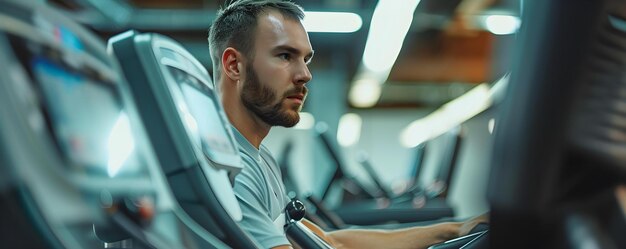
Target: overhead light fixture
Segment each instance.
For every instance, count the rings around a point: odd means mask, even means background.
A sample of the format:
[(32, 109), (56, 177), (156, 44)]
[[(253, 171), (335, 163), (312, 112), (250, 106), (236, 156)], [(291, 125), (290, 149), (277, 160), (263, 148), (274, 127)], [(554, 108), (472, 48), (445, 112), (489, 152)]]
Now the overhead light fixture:
[[(509, 81), (510, 74), (508, 73), (496, 81), (492, 87), (484, 83), (479, 85), (457, 98), (449, 102), (425, 117), (412, 122), (402, 131), (399, 138), (402, 145), (408, 148), (414, 147), (434, 137), (441, 135), (453, 127), (462, 123), (487, 109), (492, 105), (502, 98)], [(492, 135), (495, 127), (495, 119), (491, 118), (488, 122), (488, 130)]]
[(348, 147), (354, 145), (360, 140), (362, 122), (361, 118), (358, 114), (352, 113), (347, 113), (342, 116), (339, 121), (338, 129), (337, 134), (337, 140), (340, 145), (344, 147)]
[(359, 108), (365, 108), (374, 106), (378, 101), (381, 95), (382, 87), (378, 81), (374, 79), (362, 79), (356, 81), (352, 86), (349, 93), (349, 99), (352, 105)]
[(487, 84), (483, 83), (473, 88), (468, 92), (449, 102), (442, 107), (444, 111), (454, 117), (454, 120), (461, 122), (466, 120), (483, 111), (488, 108), (491, 104), (491, 95), (490, 88)]
[(403, 146), (407, 148), (411, 148), (415, 147), (425, 141), (429, 140), (431, 136), (431, 130), (433, 125), (431, 119), (427, 115), (427, 117), (414, 121), (406, 128), (401, 132), (400, 137), (400, 142)]
[(412, 23), (414, 12), (420, 0), (380, 0), (374, 11), (366, 44), (363, 56), (363, 64), (369, 70), (376, 72), (380, 72), (389, 71), (395, 62), (402, 46), (405, 37)]
[(456, 125), (460, 124), (488, 108), (492, 103), (492, 98), (490, 88), (487, 84), (480, 84), (461, 96), (449, 102), (427, 116), (411, 123), (404, 129), (400, 136), (400, 141), (402, 145), (408, 148), (414, 147), (434, 137), (441, 135)]
[(515, 33), (519, 29), (521, 22), (519, 18), (515, 16), (509, 15), (489, 15), (484, 18), (484, 24), (486, 29), (490, 32), (497, 35), (506, 35)]
[(350, 33), (358, 31), (362, 26), (362, 18), (358, 14), (347, 12), (322, 12), (306, 11), (304, 20), (302, 21), (303, 25), (308, 32), (319, 32), (342, 33)]
[(380, 98), (382, 90), (381, 89), (388, 77), (401, 49), (405, 37), (412, 23), (414, 12), (420, 1), (421, 0), (379, 0), (373, 14), (362, 60), (355, 79), (352, 84), (349, 95), (349, 101), (354, 107), (365, 108), (374, 106)]

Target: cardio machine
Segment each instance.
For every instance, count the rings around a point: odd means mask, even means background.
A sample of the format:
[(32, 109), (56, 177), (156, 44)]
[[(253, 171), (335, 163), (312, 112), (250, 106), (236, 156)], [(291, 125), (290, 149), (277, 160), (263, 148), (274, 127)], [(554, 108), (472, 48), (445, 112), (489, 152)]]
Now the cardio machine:
[(205, 68), (186, 50), (178, 43), (167, 37), (158, 34), (129, 31), (112, 37), (109, 41), (109, 53), (117, 58), (129, 82), (129, 86), (139, 110), (149, 136), (176, 200), (181, 206), (195, 221), (229, 245), (236, 248), (259, 248), (256, 242), (235, 223), (242, 218), (241, 210), (233, 192), (232, 185), (235, 176), (241, 169), (241, 159), (229, 124), (224, 114), (219, 100), (213, 90), (214, 86)]
[(1, 1), (0, 6), (0, 104), (0, 199), (0, 236), (3, 247), (20, 248), (226, 248), (225, 244), (190, 219), (175, 202), (161, 173), (120, 73), (118, 65), (105, 51), (105, 45), (85, 29), (43, 4), (33, 1)]
[(625, 207), (618, 204), (620, 200), (615, 193), (618, 186), (626, 184), (626, 169), (623, 112), (622, 104), (625, 100), (624, 67), (626, 63), (626, 4), (622, 1), (554, 1), (523, 1), (522, 21), (507, 96), (503, 101), (500, 124), (496, 129), (495, 143), (488, 197), (491, 207), (491, 227), (490, 248), (582, 248), (588, 246), (599, 248), (626, 248), (623, 233), (626, 229)]

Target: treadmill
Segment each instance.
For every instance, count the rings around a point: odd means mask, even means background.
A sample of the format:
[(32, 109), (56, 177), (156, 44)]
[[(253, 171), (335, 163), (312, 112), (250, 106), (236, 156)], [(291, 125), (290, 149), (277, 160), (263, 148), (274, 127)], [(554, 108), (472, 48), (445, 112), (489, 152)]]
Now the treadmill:
[(235, 175), (243, 168), (235, 140), (209, 75), (204, 67), (186, 50), (178, 43), (162, 35), (129, 31), (109, 39), (109, 52), (118, 59), (129, 82), (131, 90), (161, 165), (177, 201), (188, 214), (203, 227), (234, 248), (261, 248), (257, 243), (235, 223), (242, 219), (242, 213), (232, 187)]
[(89, 32), (52, 9), (36, 1), (4, 1), (0, 4), (0, 129), (0, 244), (9, 248), (229, 248), (188, 217), (176, 204), (156, 161), (116, 63), (106, 52), (104, 44)]
[[(404, 195), (389, 199), (386, 205), (381, 205), (374, 200), (353, 201), (343, 204), (333, 211), (347, 224), (358, 225), (362, 226), (389, 223), (387, 222), (404, 223), (426, 222), (424, 224), (440, 219), (449, 219), (455, 215), (453, 209), (446, 200), (447, 191), (458, 156), (462, 139), (461, 129), (458, 125), (440, 136), (426, 142), (431, 149), (421, 156), (422, 160), (414, 187)], [(332, 153), (337, 153), (328, 146), (329, 142), (325, 142), (327, 150)], [(436, 145), (440, 145), (438, 150), (432, 149)], [(376, 178), (376, 176), (370, 173), (371, 178)]]

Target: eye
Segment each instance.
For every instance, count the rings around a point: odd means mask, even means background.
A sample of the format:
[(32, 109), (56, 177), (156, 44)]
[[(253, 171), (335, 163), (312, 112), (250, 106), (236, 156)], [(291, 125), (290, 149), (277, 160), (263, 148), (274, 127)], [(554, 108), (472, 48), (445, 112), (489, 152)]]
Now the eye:
[(291, 59), (291, 55), (288, 53), (282, 53), (278, 55), (278, 57), (284, 60), (289, 60)]

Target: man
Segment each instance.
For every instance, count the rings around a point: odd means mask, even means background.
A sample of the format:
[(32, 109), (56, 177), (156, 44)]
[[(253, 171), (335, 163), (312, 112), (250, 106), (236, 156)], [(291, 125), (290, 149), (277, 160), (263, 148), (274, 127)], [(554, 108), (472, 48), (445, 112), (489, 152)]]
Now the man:
[[(264, 0), (258, 1), (242, 0), (233, 3), (221, 10), (210, 30), (209, 39), (214, 71), (214, 79), (226, 113), (232, 125), (244, 163), (244, 169), (236, 178), (234, 189), (243, 213), (243, 219), (240, 225), (256, 239), (264, 248), (292, 248), (281, 227), (285, 224), (284, 209), (289, 200), (280, 177), (280, 172), (275, 160), (262, 142), (273, 126), (293, 127), (299, 120), (299, 113), (307, 94), (306, 84), (313, 78), (307, 66), (313, 56), (313, 51), (307, 33), (300, 22), (304, 15), (301, 8), (293, 3), (276, 0)], [(442, 223), (431, 226), (388, 231), (380, 230), (343, 230), (326, 233), (308, 221), (304, 220), (305, 224), (335, 247), (340, 248), (421, 248), (459, 236), (462, 232), (463, 223)]]

